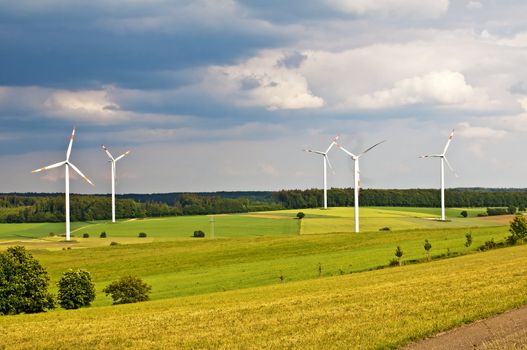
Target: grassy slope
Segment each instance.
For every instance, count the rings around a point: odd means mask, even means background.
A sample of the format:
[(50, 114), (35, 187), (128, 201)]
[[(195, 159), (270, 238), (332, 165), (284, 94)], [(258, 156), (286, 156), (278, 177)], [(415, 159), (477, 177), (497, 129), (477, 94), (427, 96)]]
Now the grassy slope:
[[(445, 254), (449, 248), (451, 253), (467, 253), (491, 238), (502, 240), (507, 234), (506, 227), (472, 229), (474, 243), (469, 249), (464, 246), (466, 229), (429, 230), (415, 230), (392, 232), (374, 232), (366, 234), (336, 234), (277, 237), (253, 237), (211, 240), (200, 239), (94, 248), (51, 251), (33, 251), (35, 255), (51, 273), (53, 285), (67, 268), (83, 268), (90, 271), (100, 291), (106, 283), (123, 275), (131, 273), (142, 277), (153, 286), (152, 299), (158, 299), (274, 284), (278, 282), (281, 274), (287, 282), (317, 278), (319, 274), (318, 266), (320, 262), (323, 276), (362, 271), (386, 264), (394, 256), (395, 246), (401, 245), (406, 260), (424, 258), (423, 241), (428, 238), (432, 244), (431, 255)], [(110, 300), (99, 293), (95, 305), (110, 305)]]
[(527, 245), (428, 263), (341, 276), (212, 294), (148, 302), (131, 305), (91, 308), (74, 311), (60, 311), (44, 314), (0, 317), (0, 342), (8, 349), (50, 348), (57, 349), (131, 348), (142, 349), (183, 348), (341, 348), (392, 348), (461, 324), (527, 303)]

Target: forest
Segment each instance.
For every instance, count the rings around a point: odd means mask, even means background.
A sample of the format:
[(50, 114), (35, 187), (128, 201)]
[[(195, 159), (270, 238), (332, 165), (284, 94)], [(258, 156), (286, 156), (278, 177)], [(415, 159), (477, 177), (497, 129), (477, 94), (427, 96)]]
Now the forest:
[[(323, 206), (323, 191), (319, 189), (302, 190), (260, 191), (196, 193), (127, 194), (117, 196), (116, 205), (116, 218), (134, 218), (168, 216), (219, 214), (288, 209), (314, 208)], [(64, 195), (59, 193), (49, 194), (41, 193), (13, 194), (0, 194), (0, 222), (7, 223), (40, 222), (64, 222)], [(468, 189), (446, 189), (446, 207), (525, 207), (527, 203), (527, 189)], [(360, 193), (360, 206), (368, 206), (438, 207), (440, 192), (435, 189), (363, 189)], [(71, 221), (108, 220), (111, 214), (111, 198), (107, 195), (88, 195), (72, 194), (71, 199)], [(353, 188), (333, 188), (328, 191), (328, 206), (353, 206)]]

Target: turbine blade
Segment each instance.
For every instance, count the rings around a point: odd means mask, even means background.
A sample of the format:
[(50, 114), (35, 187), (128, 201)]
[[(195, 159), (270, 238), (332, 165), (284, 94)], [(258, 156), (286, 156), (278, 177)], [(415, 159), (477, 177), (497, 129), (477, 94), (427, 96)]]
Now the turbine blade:
[(386, 142), (386, 140), (382, 140), (384, 141), (379, 142), (376, 144), (370, 147), (358, 155), (359, 157), (363, 155), (379, 145), (385, 142)]
[(335, 175), (335, 172), (327, 155), (324, 155), (324, 157), (328, 164), (333, 174)]
[(443, 158), (445, 161), (448, 167), (453, 173), (456, 178), (459, 177), (458, 175), (453, 168), (446, 157), (443, 157)]
[(76, 129), (75, 130), (75, 126), (71, 134), (69, 144), (67, 151), (66, 160), (67, 161), (69, 160), (72, 148), (72, 146)]
[(64, 161), (50, 165), (44, 167), (39, 169), (33, 170), (32, 173), (34, 173), (50, 169), (58, 167), (63, 165), (67, 163), (67, 161)]
[(72, 169), (78, 173), (82, 178), (90, 184), (90, 185), (95, 186), (92, 181), (88, 178), (73, 164), (68, 162), (68, 165), (72, 167)]
[(442, 155), (445, 155), (450, 144), (452, 140), (454, 133), (454, 129), (453, 129), (450, 134), (446, 144), (443, 151)]
[(123, 154), (116, 158), (115, 161), (117, 161), (121, 159), (127, 155), (132, 151), (129, 150), (127, 151)]
[(320, 151), (311, 150), (307, 149), (302, 150), (305, 152), (306, 152), (318, 154), (323, 155), (325, 155), (325, 153)]
[(331, 142), (331, 143), (327, 149), (325, 153), (327, 154), (331, 149), (333, 146), (337, 144), (337, 141), (339, 137), (338, 135), (332, 139)]
[(112, 155), (109, 151), (107, 147), (105, 145), (101, 145), (102, 148), (106, 153), (110, 159), (114, 161), (115, 160)]
[(342, 146), (340, 144), (336, 143), (337, 147), (347, 154), (353, 158), (356, 158), (356, 155), (355, 155), (346, 149)]

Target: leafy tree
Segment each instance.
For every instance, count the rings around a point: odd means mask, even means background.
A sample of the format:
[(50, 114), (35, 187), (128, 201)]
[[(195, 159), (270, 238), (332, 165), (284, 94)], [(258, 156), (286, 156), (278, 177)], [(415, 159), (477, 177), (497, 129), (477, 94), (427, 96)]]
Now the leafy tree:
[(466, 210), (462, 210), (464, 211), (461, 211), (460, 215), (465, 218), (468, 217), (468, 212)]
[(34, 313), (41, 312), (54, 307), (54, 300), (52, 295), (48, 293), (49, 277), (46, 271), (39, 262), (22, 246), (9, 247), (5, 252), (0, 253), (0, 314), (5, 314)]
[(467, 247), (467, 248), (471, 246), (473, 241), (472, 236), (473, 235), (469, 232), (470, 233), (466, 233), (465, 237), (466, 237), (465, 247)]
[(71, 270), (65, 272), (57, 284), (59, 288), (58, 297), (59, 304), (66, 309), (75, 309), (86, 306), (89, 306), (95, 298), (95, 286), (91, 279), (91, 276), (89, 272), (84, 270)]
[(151, 286), (147, 285), (141, 278), (132, 276), (125, 276), (113, 282), (104, 288), (103, 291), (106, 295), (111, 295), (114, 302), (113, 304), (119, 304), (132, 303), (150, 300), (148, 295), (151, 291)]
[(139, 238), (145, 238), (147, 237), (147, 233), (143, 232), (140, 232), (138, 235)]
[(401, 259), (404, 253), (401, 248), (400, 246), (397, 246), (395, 253), (395, 255), (397, 258), (399, 265), (400, 267), (401, 263)]
[(426, 252), (428, 262), (429, 260), (430, 262), (430, 250), (432, 247), (432, 246), (428, 239), (426, 239), (424, 244), (424, 248)]
[(107, 237), (107, 233), (104, 231), (100, 233), (100, 238), (106, 238)]
[(512, 245), (517, 243), (518, 241), (522, 241), (526, 238), (527, 234), (527, 219), (522, 215), (520, 214), (515, 216), (513, 220), (511, 221), (509, 231), (512, 234), (506, 239), (508, 243)]
[(296, 217), (300, 220), (304, 218), (305, 216), (306, 215), (302, 212), (298, 212), (296, 215)]
[(511, 206), (508, 206), (507, 210), (509, 214), (514, 215), (512, 214), (516, 214), (517, 210), (518, 209), (514, 206), (510, 205)]

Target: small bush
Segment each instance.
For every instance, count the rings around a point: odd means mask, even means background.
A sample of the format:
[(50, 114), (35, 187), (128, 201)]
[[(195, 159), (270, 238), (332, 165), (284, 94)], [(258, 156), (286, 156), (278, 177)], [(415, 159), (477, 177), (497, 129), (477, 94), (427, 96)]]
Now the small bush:
[(527, 211), (526, 210), (525, 206), (519, 206), (518, 211), (523, 212)]
[(507, 209), (508, 213), (512, 215), (516, 214), (517, 210), (517, 208), (516, 207), (511, 205), (511, 207), (510, 205)]
[(145, 238), (147, 237), (147, 233), (143, 232), (140, 232), (138, 235), (139, 238)]
[(49, 232), (48, 236), (50, 237), (54, 237), (55, 235), (55, 233), (53, 232)]
[(392, 258), (389, 262), (389, 266), (399, 266), (399, 260), (396, 258)]
[(401, 259), (404, 253), (401, 248), (400, 246), (397, 246), (395, 253), (396, 258), (397, 256), (398, 264), (401, 265)]
[(494, 216), (510, 214), (508, 208), (487, 208), (487, 212), (488, 216)]
[(84, 233), (83, 236), (83, 238), (89, 238), (89, 234), (88, 233)]
[(107, 238), (107, 233), (104, 231), (100, 233), (99, 237), (102, 238)]
[(199, 230), (195, 231), (194, 230), (193, 237), (198, 238), (203, 238), (205, 237), (205, 233), (203, 231)]
[(473, 240), (472, 237), (472, 236), (470, 232), (465, 235), (466, 238), (465, 247), (467, 247), (467, 248), (471, 246)]
[(487, 241), (482, 245), (479, 248), (480, 251), (484, 251), (496, 248), (497, 245), (493, 238), (492, 239)]
[(296, 217), (300, 220), (304, 218), (305, 216), (306, 215), (302, 212), (298, 212), (296, 215)]
[(85, 306), (89, 306), (95, 298), (95, 286), (91, 279), (91, 276), (89, 272), (84, 270), (70, 270), (65, 272), (57, 284), (59, 288), (58, 295), (59, 304), (66, 309), (77, 309)]
[(383, 227), (378, 230), (380, 231), (391, 231), (390, 227)]
[(110, 246), (120, 245), (119, 244), (119, 243), (114, 241), (113, 240), (110, 244)]
[(462, 210), (464, 211), (461, 211), (460, 215), (465, 218), (468, 217), (468, 212), (466, 210)]
[(521, 242), (525, 240), (527, 236), (527, 219), (521, 214), (517, 214), (511, 222), (510, 225), (509, 232), (512, 234), (505, 239), (509, 245), (513, 245), (517, 243), (517, 242)]
[(486, 217), (489, 215), (486, 213), (478, 213), (477, 216), (480, 217)]
[(141, 278), (132, 276), (125, 276), (105, 287), (102, 291), (107, 295), (111, 295), (113, 300), (113, 304), (119, 304), (132, 303), (149, 300), (149, 296), (148, 295), (151, 291), (151, 286), (147, 285)]

